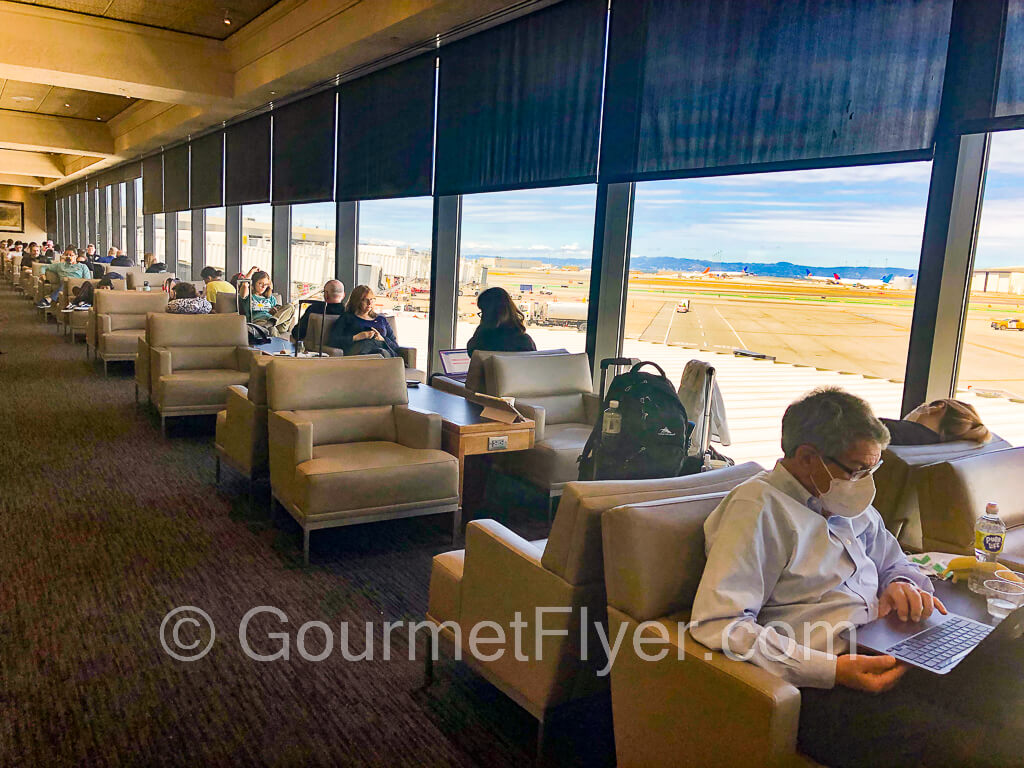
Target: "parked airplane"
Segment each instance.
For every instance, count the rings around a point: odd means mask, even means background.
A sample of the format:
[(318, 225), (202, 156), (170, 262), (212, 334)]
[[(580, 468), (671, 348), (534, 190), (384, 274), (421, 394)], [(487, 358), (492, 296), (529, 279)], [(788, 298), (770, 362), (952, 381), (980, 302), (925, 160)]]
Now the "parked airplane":
[(700, 274), (701, 276), (721, 278), (738, 277), (748, 277), (752, 275), (748, 272), (748, 267), (744, 266), (741, 272), (729, 271), (712, 271), (710, 267), (705, 268)]
[(881, 279), (859, 278), (841, 278), (836, 272), (829, 276), (813, 275), (810, 270), (806, 270), (805, 279), (815, 282), (821, 282), (831, 285), (840, 285), (864, 288), (881, 288), (890, 287), (895, 275), (891, 274), (883, 276)]

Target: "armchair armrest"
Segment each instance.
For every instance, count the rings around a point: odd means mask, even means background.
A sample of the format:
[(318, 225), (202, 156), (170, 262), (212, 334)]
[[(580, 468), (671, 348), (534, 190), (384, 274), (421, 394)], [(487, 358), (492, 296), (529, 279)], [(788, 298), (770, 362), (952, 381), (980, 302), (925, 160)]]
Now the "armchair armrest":
[(403, 359), (406, 368), (416, 368), (417, 356), (417, 352), (416, 348), (399, 346), (398, 350), (400, 355)]
[(397, 440), (400, 444), (411, 448), (440, 450), (441, 446), (441, 439), (442, 421), (439, 414), (414, 410), (406, 405), (396, 405), (393, 410), (394, 414)]
[(535, 424), (534, 438), (536, 442), (544, 439), (546, 412), (544, 407), (521, 402), (517, 400), (514, 407), (526, 418), (533, 420)]
[(112, 332), (112, 317), (108, 314), (97, 314), (97, 331), (99, 335), (107, 334)]
[[(678, 614), (641, 625), (624, 613), (609, 606), (610, 633), (614, 637), (623, 623), (629, 625), (624, 635), (632, 641), (633, 632), (661, 641), (643, 649), (649, 656), (667, 648), (668, 652), (657, 662), (638, 657), (635, 643), (624, 641), (611, 670), (617, 754), (630, 756), (625, 765), (664, 764), (667, 755), (685, 754), (694, 764), (718, 766), (752, 764), (777, 766), (803, 763), (796, 751), (801, 695), (796, 687), (761, 668), (708, 650), (678, 625), (688, 617)], [(686, 729), (674, 726), (679, 723), (687, 723)]]
[(459, 382), (442, 375), (436, 375), (431, 379), (430, 386), (438, 390), (462, 397), (467, 397), (468, 389), (463, 382)]
[(268, 448), (272, 488), (279, 498), (293, 502), (297, 496), (294, 490), (297, 465), (312, 459), (313, 439), (313, 426), (311, 422), (300, 420), (292, 411), (273, 411), (268, 413), (268, 429), (269, 437)]
[(152, 381), (156, 382), (163, 376), (168, 376), (173, 373), (172, 360), (172, 356), (169, 349), (157, 347), (150, 347), (150, 363), (152, 374)]
[(587, 422), (591, 424), (596, 423), (601, 413), (603, 404), (599, 395), (595, 393), (583, 393), (583, 401)]
[(241, 372), (249, 372), (251, 369), (252, 358), (253, 358), (252, 350), (247, 347), (241, 346), (237, 346), (235, 349), (235, 358), (237, 370)]
[(343, 357), (344, 354), (342, 349), (324, 344), (321, 350), (322, 353), (328, 355), (332, 357)]

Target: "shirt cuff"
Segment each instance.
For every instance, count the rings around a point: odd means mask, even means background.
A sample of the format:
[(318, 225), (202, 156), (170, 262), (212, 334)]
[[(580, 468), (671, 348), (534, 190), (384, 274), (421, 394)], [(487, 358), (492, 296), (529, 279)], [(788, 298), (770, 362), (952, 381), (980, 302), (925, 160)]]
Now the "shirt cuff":
[(895, 582), (903, 582), (911, 584), (921, 590), (930, 594), (934, 594), (934, 589), (928, 576), (918, 573), (912, 575), (905, 572), (892, 575), (881, 584), (879, 594), (880, 596), (888, 586)]
[(837, 656), (825, 652), (812, 650), (802, 666), (801, 673), (802, 681), (800, 686), (813, 688), (832, 689), (835, 685)]

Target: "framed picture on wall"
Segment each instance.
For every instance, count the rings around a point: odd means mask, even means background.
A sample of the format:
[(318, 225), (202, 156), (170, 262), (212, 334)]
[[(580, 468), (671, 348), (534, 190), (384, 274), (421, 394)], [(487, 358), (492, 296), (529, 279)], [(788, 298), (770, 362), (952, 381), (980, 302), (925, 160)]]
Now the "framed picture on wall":
[(24, 232), (24, 203), (12, 201), (0, 201), (0, 232)]

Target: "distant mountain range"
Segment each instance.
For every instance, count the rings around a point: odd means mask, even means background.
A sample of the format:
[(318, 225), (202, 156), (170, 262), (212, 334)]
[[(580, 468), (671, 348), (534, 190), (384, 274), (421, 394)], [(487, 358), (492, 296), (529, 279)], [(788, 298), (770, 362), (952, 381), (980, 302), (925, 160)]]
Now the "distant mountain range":
[[(908, 276), (915, 274), (915, 270), (894, 267), (818, 266), (803, 265), (786, 262), (765, 263), (747, 262), (720, 262), (696, 259), (668, 257), (633, 257), (630, 263), (630, 270), (652, 273), (663, 270), (678, 272), (700, 272), (710, 267), (712, 271), (731, 272), (741, 272), (745, 266), (751, 276), (794, 278), (803, 278), (809, 269), (813, 275), (830, 276), (834, 273), (843, 278), (866, 279), (879, 279), (887, 275)], [(574, 258), (542, 257), (535, 260), (555, 266), (572, 266), (587, 268), (591, 265), (590, 259)], [(467, 255), (463, 257), (472, 260), (486, 257), (481, 254)]]

